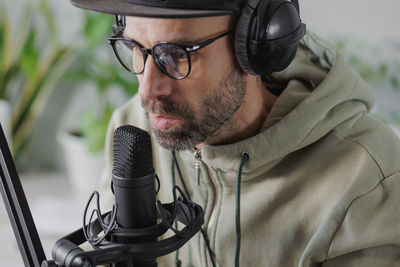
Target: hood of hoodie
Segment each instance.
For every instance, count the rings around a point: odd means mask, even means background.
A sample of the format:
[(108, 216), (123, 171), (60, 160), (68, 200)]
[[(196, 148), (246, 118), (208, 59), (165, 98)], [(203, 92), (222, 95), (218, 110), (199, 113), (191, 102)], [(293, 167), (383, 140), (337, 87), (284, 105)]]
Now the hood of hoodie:
[(243, 181), (250, 179), (256, 175), (257, 169), (271, 168), (285, 156), (310, 144), (315, 142), (345, 121), (360, 113), (369, 111), (372, 107), (374, 102), (372, 93), (362, 79), (355, 72), (350, 70), (341, 54), (330, 44), (312, 33), (308, 32), (301, 42), (300, 48), (293, 62), (283, 71), (272, 75), (269, 80), (274, 80), (274, 86), (281, 84), (285, 88), (274, 104), (259, 133), (252, 137), (234, 144), (218, 146), (204, 146), (201, 150), (203, 162), (213, 168), (228, 172), (237, 170), (240, 161), (240, 157), (243, 152), (247, 152), (250, 156), (250, 160), (246, 164), (243, 170)]

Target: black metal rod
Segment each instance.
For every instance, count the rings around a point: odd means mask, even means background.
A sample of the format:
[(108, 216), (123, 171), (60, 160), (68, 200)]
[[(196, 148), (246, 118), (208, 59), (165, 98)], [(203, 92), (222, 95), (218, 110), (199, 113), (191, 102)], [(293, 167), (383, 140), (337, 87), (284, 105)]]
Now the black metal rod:
[(31, 213), (16, 169), (2, 128), (0, 123), (0, 160), (1, 192), (16, 239), (25, 265), (27, 267), (40, 267), (42, 262), (46, 259), (44, 251)]

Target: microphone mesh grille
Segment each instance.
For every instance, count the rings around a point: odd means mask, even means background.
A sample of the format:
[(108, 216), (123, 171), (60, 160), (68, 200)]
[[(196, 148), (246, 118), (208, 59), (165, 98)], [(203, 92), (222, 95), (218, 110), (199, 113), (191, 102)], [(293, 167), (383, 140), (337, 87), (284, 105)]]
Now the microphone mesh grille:
[(114, 152), (114, 159), (113, 174), (123, 178), (131, 178), (144, 176), (149, 174), (154, 171), (152, 158), (151, 143), (149, 134), (145, 131), (130, 125), (125, 125), (116, 129), (114, 133), (114, 144), (113, 148)]

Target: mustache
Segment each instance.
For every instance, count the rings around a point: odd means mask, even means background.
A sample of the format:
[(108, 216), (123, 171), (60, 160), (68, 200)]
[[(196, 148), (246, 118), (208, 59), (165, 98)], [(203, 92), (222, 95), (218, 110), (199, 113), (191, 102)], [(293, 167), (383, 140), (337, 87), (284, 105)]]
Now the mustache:
[(186, 118), (192, 118), (192, 114), (193, 114), (192, 110), (186, 105), (181, 103), (178, 103), (168, 98), (158, 98), (154, 100), (150, 100), (146, 99), (141, 101), (142, 106), (145, 110), (147, 116), (149, 112), (150, 112), (155, 114), (176, 116)]

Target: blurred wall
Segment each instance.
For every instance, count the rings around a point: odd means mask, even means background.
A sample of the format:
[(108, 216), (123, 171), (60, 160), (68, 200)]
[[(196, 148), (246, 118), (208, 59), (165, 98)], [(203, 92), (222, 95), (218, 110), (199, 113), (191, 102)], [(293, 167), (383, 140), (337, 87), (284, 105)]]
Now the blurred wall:
[[(300, 0), (301, 16), (308, 27), (321, 35), (327, 37), (331, 34), (341, 34), (350, 35), (367, 38), (372, 41), (379, 41), (388, 38), (395, 38), (400, 40), (400, 32), (398, 28), (400, 21), (398, 14), (400, 7), (400, 2), (397, 0), (387, 0), (383, 1), (369, 0), (353, 0), (349, 1), (343, 0)], [(59, 17), (60, 25), (65, 33), (65, 41), (71, 40), (70, 36), (79, 28), (80, 19), (79, 14), (79, 10), (71, 5), (68, 0), (49, 0)], [(26, 3), (35, 3), (39, 0), (2, 0), (10, 9), (13, 14), (17, 14), (21, 7)]]
[(398, 27), (400, 20), (398, 13), (400, 6), (400, 1), (396, 0), (387, 0), (383, 1), (369, 0), (353, 0), (349, 1), (343, 0), (300, 0), (302, 18), (309, 28), (324, 37), (329, 38), (331, 34), (336, 35), (338, 34), (352, 36), (360, 38), (365, 38), (372, 42), (381, 42), (392, 38), (400, 41), (400, 31)]
[[(400, 1), (396, 0), (377, 1), (373, 0), (354, 0), (350, 1), (340, 0), (331, 1), (323, 0), (300, 0), (302, 20), (307, 24), (308, 29), (313, 31), (323, 37), (330, 39), (336, 36), (346, 36), (363, 39), (383, 48), (388, 41), (400, 44), (400, 32), (398, 28), (400, 24), (400, 18), (398, 14), (400, 7)], [(61, 87), (61, 90), (57, 90), (52, 96), (40, 121), (34, 136), (34, 141), (30, 155), (27, 159), (27, 164), (30, 168), (49, 167), (56, 167), (60, 165), (59, 158), (59, 149), (56, 137), (57, 130), (69, 115), (72, 120), (70, 111), (76, 112), (76, 107), (80, 105), (79, 101), (86, 101), (90, 98), (85, 90)], [(67, 43), (76, 42), (77, 34), (81, 21), (81, 13), (79, 9), (72, 6), (68, 0), (50, 0), (58, 18), (59, 26), (62, 33), (62, 40)], [(26, 3), (37, 3), (39, 0), (2, 0), (8, 7), (11, 14), (18, 18), (20, 8)], [(76, 95), (73, 99), (77, 102), (72, 106), (65, 101)], [(400, 62), (400, 54), (390, 55), (396, 59)], [(396, 104), (400, 99), (390, 99)], [(106, 39), (103, 46), (107, 46)]]

